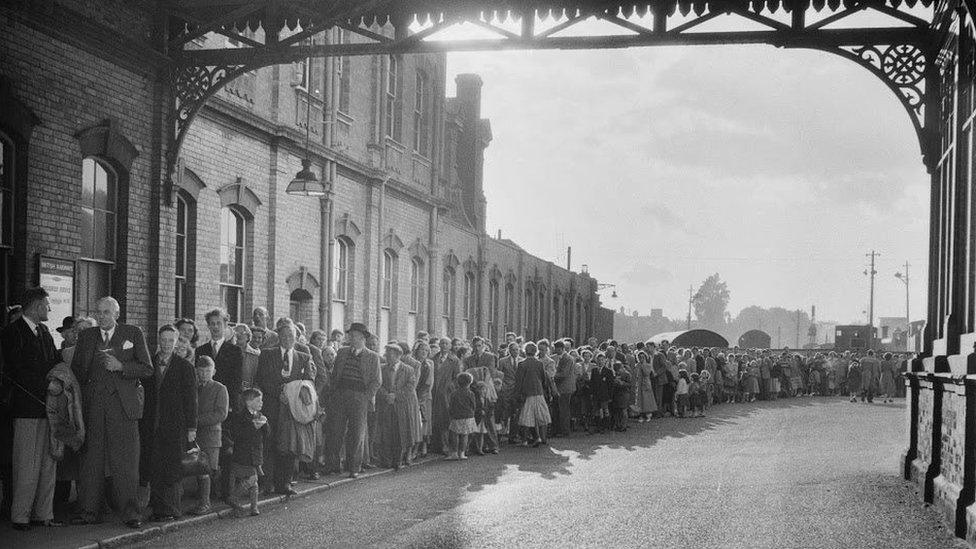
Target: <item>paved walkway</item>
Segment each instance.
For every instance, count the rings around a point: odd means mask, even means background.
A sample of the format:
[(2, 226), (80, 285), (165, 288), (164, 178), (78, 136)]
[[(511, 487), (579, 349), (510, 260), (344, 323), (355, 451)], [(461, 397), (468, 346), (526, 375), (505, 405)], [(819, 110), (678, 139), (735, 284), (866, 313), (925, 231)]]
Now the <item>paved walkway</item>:
[[(808, 398), (718, 407), (705, 418), (657, 420), (646, 424), (633, 424), (629, 432), (557, 439), (551, 448), (505, 448), (500, 455), (472, 459), (465, 463), (439, 461), (345, 484), (308, 497), (265, 507), (261, 517), (217, 520), (175, 530), (144, 543), (154, 547), (290, 547), (353, 546), (408, 547), (531, 547), (804, 548), (884, 548), (929, 549), (966, 546), (954, 538), (931, 509), (923, 508), (913, 487), (898, 477), (897, 464), (903, 441), (904, 404), (852, 404), (840, 398)], [(81, 543), (96, 537), (78, 526), (59, 530), (62, 543), (43, 546), (65, 547), (69, 538)], [(2, 546), (40, 546), (36, 540), (0, 538)]]

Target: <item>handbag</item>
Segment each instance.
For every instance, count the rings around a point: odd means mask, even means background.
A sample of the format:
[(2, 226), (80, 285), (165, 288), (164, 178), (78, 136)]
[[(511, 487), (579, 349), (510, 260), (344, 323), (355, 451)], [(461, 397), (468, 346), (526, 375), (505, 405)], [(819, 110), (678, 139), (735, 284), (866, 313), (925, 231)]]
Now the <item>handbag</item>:
[(191, 446), (183, 453), (180, 464), (183, 477), (200, 476), (210, 475), (210, 468), (201, 450), (196, 442), (193, 442)]

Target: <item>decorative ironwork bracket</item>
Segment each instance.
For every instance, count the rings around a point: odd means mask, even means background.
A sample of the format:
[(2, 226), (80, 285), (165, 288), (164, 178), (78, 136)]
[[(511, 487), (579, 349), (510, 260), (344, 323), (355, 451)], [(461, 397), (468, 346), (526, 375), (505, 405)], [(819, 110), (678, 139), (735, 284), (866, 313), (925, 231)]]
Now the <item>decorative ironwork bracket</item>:
[(909, 116), (918, 138), (923, 159), (928, 165), (929, 159), (929, 131), (926, 127), (925, 113), (926, 107), (926, 67), (929, 62), (924, 49), (918, 45), (905, 43), (886, 45), (843, 46), (835, 48), (815, 48), (839, 55), (856, 63), (867, 69), (881, 80), (895, 94)]

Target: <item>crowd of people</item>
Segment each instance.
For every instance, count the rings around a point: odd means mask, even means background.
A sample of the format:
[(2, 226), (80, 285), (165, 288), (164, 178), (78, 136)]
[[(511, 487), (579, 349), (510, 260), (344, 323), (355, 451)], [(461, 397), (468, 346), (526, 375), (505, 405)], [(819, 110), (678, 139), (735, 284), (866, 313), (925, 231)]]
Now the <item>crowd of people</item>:
[(552, 437), (628, 429), (628, 425), (665, 417), (702, 417), (715, 405), (814, 395), (844, 395), (864, 403), (904, 396), (899, 374), (907, 369), (907, 356), (831, 352), (807, 356), (787, 350), (678, 348), (666, 341), (619, 344), (615, 341), (528, 340), (509, 332), (496, 347), (480, 336), (467, 341), (418, 333), (412, 343), (392, 341), (379, 348), (379, 338), (361, 323), (327, 333), (283, 317), (273, 322), (265, 307), (254, 308), (251, 324), (232, 324), (220, 308), (204, 314), (202, 325), (186, 317), (158, 328), (153, 353), (141, 328), (119, 323), (119, 303), (109, 296), (99, 300), (95, 318), (65, 318), (59, 328), (63, 341), (59, 350), (45, 324), (50, 308), (46, 291), (34, 287), (26, 292), (17, 315), (0, 332), (0, 392), (3, 510), (20, 531), (35, 525), (63, 526), (54, 516), (54, 506), (73, 512), (72, 524), (98, 523), (111, 510), (133, 529), (148, 521), (171, 521), (183, 514), (183, 487), (194, 478), (197, 505), (189, 513), (206, 514), (218, 498), (230, 504), (240, 516), (259, 514), (258, 497), (263, 494), (295, 495), (296, 480), (343, 472), (354, 477), (374, 467), (402, 468), (432, 453), (460, 462), (473, 455), (498, 454), (504, 444), (540, 447)]

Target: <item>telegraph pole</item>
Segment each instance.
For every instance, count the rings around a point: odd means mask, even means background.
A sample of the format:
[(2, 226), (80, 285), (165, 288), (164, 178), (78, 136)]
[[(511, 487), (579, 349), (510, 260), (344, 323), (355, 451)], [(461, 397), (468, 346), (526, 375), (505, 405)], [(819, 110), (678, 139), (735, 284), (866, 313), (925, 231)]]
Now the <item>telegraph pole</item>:
[(686, 325), (686, 329), (690, 331), (691, 325), (691, 316), (693, 296), (694, 289), (693, 286), (689, 286), (689, 292), (688, 309)]
[(909, 274), (909, 269), (910, 265), (908, 261), (904, 265), (904, 273), (898, 272), (895, 273), (895, 277), (901, 280), (905, 284), (906, 290), (906, 350), (908, 350), (908, 342), (911, 329), (909, 290), (909, 285), (910, 281)]
[(870, 278), (869, 318), (869, 333), (870, 347), (874, 348), (874, 326), (873, 322), (874, 304), (874, 280), (877, 273), (875, 269), (875, 258), (881, 255), (873, 250), (865, 256), (870, 258), (870, 271), (864, 271)]

